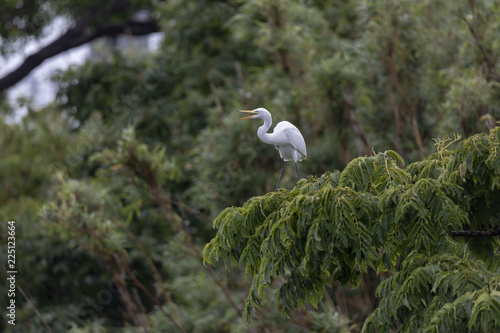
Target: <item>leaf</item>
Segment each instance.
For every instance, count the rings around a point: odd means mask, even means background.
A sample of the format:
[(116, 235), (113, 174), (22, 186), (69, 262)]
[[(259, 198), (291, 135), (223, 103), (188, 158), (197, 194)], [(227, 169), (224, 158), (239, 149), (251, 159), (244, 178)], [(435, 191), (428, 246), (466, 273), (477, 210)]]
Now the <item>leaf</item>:
[(314, 308), (318, 309), (318, 306), (320, 301), (322, 297), (318, 293), (314, 291), (311, 291), (306, 294), (307, 295), (307, 299)]
[[(389, 270), (392, 275), (377, 288), (377, 293), (388, 300), (379, 304), (388, 308), (377, 314), (387, 316), (387, 321), (372, 325), (396, 329), (392, 322), (399, 322), (404, 328), (420, 330), (419, 316), (425, 312), (428, 319), (442, 307), (443, 313), (433, 330), (452, 328), (459, 312), (462, 317), (469, 313), (478, 321), (470, 327), (481, 328), (491, 324), (490, 312), (496, 312), (497, 300), (491, 300), (488, 312), (476, 302), (461, 299), (463, 303), (452, 303), (464, 294), (481, 290), (488, 279), (495, 275), (485, 267), (494, 267), (495, 248), (489, 241), (490, 256), (482, 256), (470, 245), (464, 252), (462, 240), (450, 236), (451, 230), (475, 222), (471, 216), (490, 208), (485, 205), (477, 206), (487, 200), (492, 201), (491, 184), (485, 181), (485, 160), (489, 157), (487, 144), (483, 139), (467, 140), (465, 144), (460, 142), (457, 149), (464, 150), (459, 152), (446, 149), (430, 155), (425, 159), (401, 169), (403, 160), (393, 151), (355, 159), (342, 172), (326, 173), (319, 179), (311, 179), (290, 191), (282, 191), (251, 199), (241, 207), (225, 209), (216, 220), (217, 234), (205, 249), (204, 258), (213, 262), (220, 258), (230, 261), (239, 258), (239, 264), (246, 264), (246, 274), (252, 273), (257, 293), (252, 298), (264, 297), (263, 291), (279, 274), (286, 282), (280, 289), (279, 298), (283, 304), (283, 313), (288, 316), (292, 309), (303, 305), (306, 300), (316, 305), (316, 295), (323, 293), (325, 281), (334, 279), (353, 288), (359, 287), (362, 273), (373, 267), (378, 273)], [(472, 155), (469, 165), (477, 170), (468, 171), (465, 180), (459, 176), (459, 167)], [(480, 200), (474, 199), (476, 194), (480, 195)], [(413, 312), (402, 317), (409, 310)]]

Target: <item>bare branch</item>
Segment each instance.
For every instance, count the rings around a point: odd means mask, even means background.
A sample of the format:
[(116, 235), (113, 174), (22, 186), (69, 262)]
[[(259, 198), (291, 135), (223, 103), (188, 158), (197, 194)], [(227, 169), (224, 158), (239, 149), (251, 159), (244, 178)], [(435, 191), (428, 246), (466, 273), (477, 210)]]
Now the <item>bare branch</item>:
[(127, 273), (132, 279), (136, 286), (140, 288), (150, 299), (154, 304), (158, 306), (158, 308), (165, 316), (165, 317), (169, 319), (179, 331), (186, 333), (185, 329), (178, 323), (177, 323), (173, 317), (164, 310), (163, 306), (159, 300), (140, 282), (132, 272), (130, 268), (126, 262), (122, 261), (116, 253), (112, 255), (120, 267), (124, 268)]
[(494, 59), (491, 54), (487, 51), (482, 42), (481, 38), (479, 37), (471, 23), (468, 21), (464, 14), (460, 10), (460, 19), (466, 24), (475, 44), (480, 50), (486, 62), (488, 68), (491, 72), (490, 74), (494, 80), (500, 82), (500, 75), (496, 68), (496, 63)]
[[(24, 299), (33, 306), (34, 311), (45, 327), (50, 333), (54, 332), (44, 319), (43, 317), (34, 303), (31, 298), (24, 291), (16, 280), (15, 284), (17, 289), (18, 290), (19, 290)], [(4, 267), (2, 267), (5, 273), (7, 274), (7, 269)]]
[(121, 24), (107, 25), (102, 25), (89, 32), (88, 31), (92, 22), (106, 22), (106, 18), (112, 13), (121, 11), (129, 6), (129, 1), (117, 1), (99, 12), (91, 11), (65, 33), (53, 42), (27, 57), (21, 65), (11, 72), (0, 79), (0, 92), (5, 90), (18, 83), (34, 69), (48, 59), (63, 52), (90, 42), (98, 38), (106, 36), (115, 36), (126, 33), (132, 35), (144, 35), (160, 31), (158, 24), (153, 21), (149, 21), (143, 22), (135, 20), (130, 20)]
[(489, 230), (465, 230), (453, 231), (451, 232), (452, 236), (457, 237), (492, 237), (499, 236), (500, 234), (500, 226), (496, 226)]

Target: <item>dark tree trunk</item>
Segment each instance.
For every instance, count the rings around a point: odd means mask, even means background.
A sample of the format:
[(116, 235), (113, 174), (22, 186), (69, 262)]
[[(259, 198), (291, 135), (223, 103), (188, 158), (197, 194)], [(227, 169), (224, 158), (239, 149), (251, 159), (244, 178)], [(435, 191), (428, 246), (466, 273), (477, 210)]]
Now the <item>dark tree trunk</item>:
[(143, 21), (129, 20), (120, 24), (108, 25), (99, 25), (94, 29), (90, 29), (90, 24), (95, 24), (95, 22), (106, 22), (106, 18), (112, 13), (121, 12), (129, 6), (128, 1), (118, 0), (99, 12), (91, 12), (84, 17), (64, 34), (54, 41), (26, 58), (21, 65), (0, 79), (0, 92), (1, 92), (15, 85), (46, 60), (65, 51), (85, 44), (100, 37), (109, 36), (115, 36), (120, 34), (139, 35), (144, 35), (160, 31), (158, 24), (153, 21)]

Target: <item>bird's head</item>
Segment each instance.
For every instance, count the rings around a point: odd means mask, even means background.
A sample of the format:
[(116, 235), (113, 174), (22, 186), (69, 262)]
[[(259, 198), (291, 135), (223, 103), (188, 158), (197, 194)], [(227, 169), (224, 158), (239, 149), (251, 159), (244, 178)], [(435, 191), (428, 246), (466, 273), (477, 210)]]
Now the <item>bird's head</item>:
[(258, 109), (250, 110), (240, 110), (239, 112), (252, 114), (252, 115), (245, 117), (239, 119), (239, 120), (250, 119), (250, 118), (254, 119), (263, 118), (270, 115), (269, 111), (268, 111), (264, 108), (256, 108)]

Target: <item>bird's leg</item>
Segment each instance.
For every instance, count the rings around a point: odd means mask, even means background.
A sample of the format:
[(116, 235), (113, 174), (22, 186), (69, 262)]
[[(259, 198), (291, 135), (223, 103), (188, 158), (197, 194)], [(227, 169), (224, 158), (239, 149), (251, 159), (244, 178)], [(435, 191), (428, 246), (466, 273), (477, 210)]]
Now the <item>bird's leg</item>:
[(298, 174), (297, 167), (297, 163), (295, 160), (295, 165), (296, 177), (296, 181), (297, 183), (299, 179)]
[(275, 192), (277, 192), (277, 190), (278, 190), (281, 179), (284, 172), (284, 161), (285, 160), (281, 159), (281, 172), (279, 177), (278, 184), (277, 184)]

